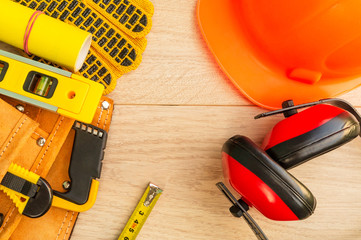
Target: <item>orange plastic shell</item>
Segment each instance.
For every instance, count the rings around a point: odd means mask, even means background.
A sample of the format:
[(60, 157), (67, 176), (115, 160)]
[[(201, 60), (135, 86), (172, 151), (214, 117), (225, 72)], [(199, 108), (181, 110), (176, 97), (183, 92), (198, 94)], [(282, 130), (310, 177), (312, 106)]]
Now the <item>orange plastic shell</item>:
[(324, 98), (333, 97), (354, 89), (361, 84), (361, 22), (359, 18), (361, 14), (361, 2), (357, 0), (299, 0), (295, 1), (283, 0), (198, 0), (197, 12), (199, 25), (204, 38), (221, 68), (238, 89), (252, 102), (264, 108), (273, 109), (280, 108), (283, 100), (292, 99), (298, 104), (315, 101)]

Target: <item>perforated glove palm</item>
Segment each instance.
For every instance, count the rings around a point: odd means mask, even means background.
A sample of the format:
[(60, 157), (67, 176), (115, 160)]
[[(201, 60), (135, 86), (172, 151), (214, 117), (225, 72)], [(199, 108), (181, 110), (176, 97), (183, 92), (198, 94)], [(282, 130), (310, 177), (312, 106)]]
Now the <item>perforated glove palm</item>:
[[(154, 10), (152, 3), (147, 0), (12, 0), (33, 9), (41, 11), (50, 16), (80, 28), (89, 32), (93, 35), (93, 41), (89, 52), (85, 62), (78, 74), (95, 81), (102, 83), (106, 88), (104, 94), (111, 92), (115, 87), (116, 81), (121, 75), (137, 68), (141, 62), (142, 54), (145, 49), (147, 42), (145, 37), (149, 32), (152, 24), (151, 20)], [(30, 58), (45, 63), (55, 65), (32, 54)]]

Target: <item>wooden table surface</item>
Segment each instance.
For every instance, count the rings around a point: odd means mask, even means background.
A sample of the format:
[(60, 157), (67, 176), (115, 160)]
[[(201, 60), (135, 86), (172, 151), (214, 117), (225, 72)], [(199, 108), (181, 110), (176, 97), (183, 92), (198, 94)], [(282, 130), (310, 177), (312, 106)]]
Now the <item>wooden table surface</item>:
[[(73, 233), (72, 240), (94, 239), (105, 240), (116, 240), (150, 181), (161, 187), (164, 191), (137, 239), (142, 240), (174, 239), (215, 240), (256, 239), (249, 227), (243, 220), (232, 217), (228, 210), (230, 204), (216, 187), (215, 183), (223, 180), (221, 161), (221, 148), (226, 139), (236, 134), (246, 135), (259, 144), (270, 128), (283, 117), (277, 116), (254, 121), (253, 116), (266, 110), (254, 106), (241, 95), (224, 75), (213, 59), (202, 38), (196, 21), (196, 0), (153, 0), (155, 11), (152, 30), (148, 36), (148, 45), (139, 68), (119, 79), (116, 89), (109, 96), (114, 99), (116, 104), (108, 141), (98, 196), (95, 206), (87, 212), (81, 213)], [(318, 205), (314, 214), (304, 221), (292, 222), (278, 222), (267, 219), (254, 209), (249, 211), (271, 240), (342, 239), (361, 239), (361, 140), (357, 139), (338, 149), (289, 171), (310, 189), (317, 199)], [(357, 106), (361, 106), (361, 87), (341, 97)]]
[[(196, 14), (196, 0), (153, 0), (155, 11), (152, 30), (148, 36), (148, 45), (139, 68), (120, 79), (114, 92), (109, 95), (115, 100), (116, 105), (109, 136), (97, 202), (89, 212), (81, 213), (71, 239), (76, 240), (89, 239), (116, 240), (150, 181), (165, 189), (137, 239), (144, 240), (176, 239), (209, 240), (257, 239), (244, 221), (233, 217), (228, 210), (230, 206), (228, 201), (215, 186), (216, 182), (223, 180), (220, 151), (222, 144), (230, 137), (236, 134), (244, 134), (260, 144), (267, 132), (282, 116), (272, 117), (253, 121), (253, 115), (266, 111), (253, 105), (241, 95), (220, 70), (202, 39), (197, 23)], [(267, 219), (254, 209), (249, 211), (271, 240), (306, 239), (361, 239), (361, 145), (361, 140), (357, 139), (338, 149), (289, 171), (313, 192), (318, 202), (315, 214), (306, 220), (295, 222), (278, 222)], [(361, 106), (360, 88), (342, 97), (355, 105)]]

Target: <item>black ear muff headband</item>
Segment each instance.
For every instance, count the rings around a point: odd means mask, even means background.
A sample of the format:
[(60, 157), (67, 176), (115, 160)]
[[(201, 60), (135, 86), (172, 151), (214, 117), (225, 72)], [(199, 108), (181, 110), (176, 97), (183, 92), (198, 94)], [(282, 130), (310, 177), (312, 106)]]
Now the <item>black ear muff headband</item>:
[[(314, 102), (297, 105), (288, 107), (273, 111), (263, 113), (255, 116), (254, 119), (257, 119), (273, 115), (284, 113), (290, 111), (312, 106), (320, 104), (328, 104), (342, 109), (348, 112), (354, 116), (359, 123), (361, 128), (361, 116), (358, 112), (351, 104), (344, 100), (335, 98), (330, 98), (332, 99), (322, 99), (318, 101)], [(361, 131), (359, 135), (361, 138)]]
[(263, 113), (255, 116), (254, 119), (257, 119), (273, 115), (280, 114), (285, 112), (312, 106), (320, 104), (328, 104), (333, 106), (338, 107), (352, 114), (357, 120), (361, 125), (361, 116), (358, 112), (351, 104), (344, 100), (335, 98), (331, 98), (333, 99), (322, 99), (318, 101), (288, 107), (272, 111)]

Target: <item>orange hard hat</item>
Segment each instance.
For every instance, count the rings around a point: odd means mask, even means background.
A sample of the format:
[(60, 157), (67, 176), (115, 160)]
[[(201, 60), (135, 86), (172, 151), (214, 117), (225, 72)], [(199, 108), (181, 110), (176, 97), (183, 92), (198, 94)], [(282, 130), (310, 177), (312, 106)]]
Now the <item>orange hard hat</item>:
[(232, 81), (246, 97), (259, 106), (271, 109), (280, 108), (283, 100), (292, 99), (298, 104), (336, 96), (352, 89), (361, 84), (361, 1), (357, 0), (257, 0), (198, 0), (198, 20), (203, 35), (208, 45), (220, 66)]

